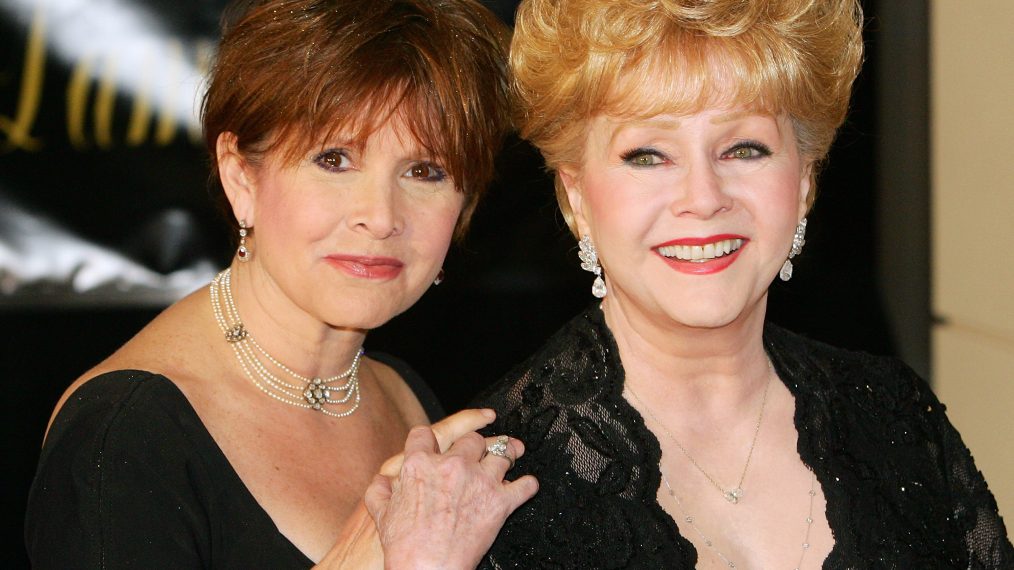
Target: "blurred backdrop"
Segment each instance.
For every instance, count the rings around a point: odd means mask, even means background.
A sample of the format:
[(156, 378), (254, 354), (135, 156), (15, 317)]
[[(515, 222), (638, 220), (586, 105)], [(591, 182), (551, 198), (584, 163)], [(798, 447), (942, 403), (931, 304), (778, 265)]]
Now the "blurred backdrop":
[[(207, 160), (200, 142), (196, 111), (224, 0), (0, 0), (0, 329), (4, 465), (0, 494), (4, 523), (0, 560), (5, 568), (27, 567), (21, 537), (24, 503), (51, 408), (66, 385), (129, 338), (167, 304), (206, 283), (232, 255), (232, 238), (207, 196)], [(856, 88), (850, 116), (835, 145), (808, 228), (807, 245), (790, 283), (775, 282), (772, 293), (771, 320), (836, 345), (900, 356), (927, 378), (931, 374), (930, 247), (929, 47), (930, 11), (924, 1), (866, 1), (868, 57)], [(578, 268), (575, 243), (557, 214), (550, 181), (536, 152), (522, 141), (511, 139), (499, 159), (497, 181), (477, 213), (468, 239), (449, 254), (445, 283), (429, 291), (417, 305), (368, 337), (367, 348), (387, 351), (405, 358), (430, 382), (449, 411), (456, 409), (536, 348), (555, 329), (590, 302), (591, 278)], [(515, 0), (485, 2), (510, 24)], [(982, 150), (1000, 158), (1002, 145)], [(1000, 333), (1012, 355), (1014, 343)], [(985, 471), (991, 482), (1003, 476)]]

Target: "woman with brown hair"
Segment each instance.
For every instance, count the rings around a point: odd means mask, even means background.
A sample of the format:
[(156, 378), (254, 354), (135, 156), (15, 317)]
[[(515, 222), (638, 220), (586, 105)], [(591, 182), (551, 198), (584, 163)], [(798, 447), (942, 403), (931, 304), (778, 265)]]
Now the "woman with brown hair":
[(813, 201), (818, 168), (847, 112), (851, 86), (862, 60), (862, 14), (857, 0), (524, 0), (517, 16), (511, 52), (521, 134), (539, 148), (556, 177), (558, 202), (579, 244), (581, 267), (595, 274), (592, 291), (597, 301), (479, 402), (499, 411), (493, 429), (521, 437), (529, 450), (510, 475), (535, 474), (541, 483), (538, 495), (511, 515), (482, 566), (492, 568), (1012, 568), (1014, 554), (994, 500), (959, 436), (926, 383), (900, 362), (827, 346), (766, 323), (767, 291), (776, 276), (788, 281), (805, 243), (806, 215)]
[[(501, 435), (487, 441), (473, 431), (492, 420), (490, 410), (469, 410), (425, 428), (442, 414), (431, 392), (403, 362), (362, 349), (367, 332), (408, 308), (437, 280), (452, 234), (461, 234), (493, 170), (493, 158), (508, 127), (505, 69), (507, 32), (496, 18), (473, 0), (259, 0), (242, 6), (224, 32), (203, 107), (204, 130), (218, 190), (239, 237), (236, 258), (212, 283), (168, 308), (127, 344), (71, 385), (55, 410), (27, 507), (26, 538), (35, 568), (296, 568), (319, 567), (474, 568), (508, 514), (536, 491), (533, 477), (504, 482), (505, 470), (523, 451), (521, 443)], [(380, 466), (401, 451), (403, 458)]]

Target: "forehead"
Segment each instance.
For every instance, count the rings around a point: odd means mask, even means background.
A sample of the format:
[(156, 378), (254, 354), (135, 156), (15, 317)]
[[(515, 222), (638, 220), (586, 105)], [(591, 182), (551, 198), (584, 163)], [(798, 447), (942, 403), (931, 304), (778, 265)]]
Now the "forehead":
[(434, 157), (446, 157), (449, 141), (425, 103), (412, 96), (406, 96), (393, 103), (387, 102), (383, 105), (378, 105), (376, 100), (364, 102), (358, 105), (350, 105), (344, 113), (335, 112), (332, 119), (317, 125), (294, 125), (280, 133), (279, 145), (289, 160), (298, 161), (305, 152), (317, 151), (337, 146), (348, 147), (361, 151), (372, 145), (385, 145), (396, 144), (414, 153)]
[(623, 139), (627, 135), (649, 133), (653, 134), (679, 132), (731, 125), (748, 128), (753, 132), (763, 129), (770, 129), (782, 138), (792, 133), (791, 121), (784, 115), (773, 115), (764, 111), (744, 106), (737, 106), (729, 108), (706, 109), (692, 113), (678, 115), (672, 114), (663, 114), (645, 118), (633, 117), (620, 117), (609, 115), (599, 115), (589, 120), (588, 129), (588, 138), (590, 143), (609, 145)]

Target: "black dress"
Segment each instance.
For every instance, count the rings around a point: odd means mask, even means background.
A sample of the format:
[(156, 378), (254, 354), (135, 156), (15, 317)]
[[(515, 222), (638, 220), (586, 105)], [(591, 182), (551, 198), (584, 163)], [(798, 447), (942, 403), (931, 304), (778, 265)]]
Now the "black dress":
[[(826, 569), (1014, 569), (1014, 553), (994, 499), (968, 451), (928, 386), (900, 361), (833, 348), (769, 325), (764, 331), (765, 348), (777, 372), (794, 397), (799, 457), (814, 471), (827, 499), (826, 513), (836, 544), (822, 567)], [(633, 568), (692, 569), (697, 562), (697, 552), (658, 502), (660, 445), (637, 411), (622, 397), (624, 374), (615, 342), (597, 304), (566, 325), (536, 354), (478, 400), (478, 405), (496, 408), (499, 417), (487, 434), (508, 433), (523, 440), (527, 450), (507, 478), (533, 473), (541, 486), (536, 496), (512, 514), (480, 567), (485, 568), (566, 569)]]
[[(204, 568), (227, 569), (306, 569), (314, 563), (285, 538), (247, 489), (184, 395), (169, 379), (148, 371), (122, 370), (101, 375), (81, 385), (66, 402), (54, 420), (44, 446), (27, 505), (26, 543), (34, 569), (181, 569)], [(430, 389), (403, 362), (384, 355), (369, 355), (391, 366), (408, 382), (432, 420), (444, 415)]]

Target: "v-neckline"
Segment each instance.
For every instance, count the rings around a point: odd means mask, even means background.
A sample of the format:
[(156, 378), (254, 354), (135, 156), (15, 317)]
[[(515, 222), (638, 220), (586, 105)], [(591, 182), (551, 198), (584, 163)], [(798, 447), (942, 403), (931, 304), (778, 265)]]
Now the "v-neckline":
[(252, 511), (262, 518), (264, 523), (272, 528), (282, 540), (291, 553), (301, 559), (309, 568), (317, 564), (301, 550), (286, 536), (279, 529), (270, 515), (259, 502), (242, 479), (206, 426), (192, 404), (180, 388), (169, 378), (161, 374), (150, 372), (152, 378), (164, 380), (181, 400), (183, 413), (187, 414), (197, 429), (196, 435), (206, 440), (207, 447), (210, 451), (206, 456), (217, 464), (218, 473), (232, 480), (236, 487), (243, 496), (242, 500), (251, 504)]
[[(661, 484), (661, 472), (659, 466), (661, 455), (661, 445), (654, 433), (648, 429), (643, 416), (622, 396), (625, 384), (625, 371), (619, 357), (618, 346), (600, 310), (592, 309), (590, 322), (600, 329), (615, 374), (609, 375), (613, 380), (609, 389), (605, 392), (614, 405), (617, 416), (626, 416), (633, 431), (631, 436), (647, 443), (648, 458), (654, 462), (655, 469), (647, 469), (646, 486), (641, 498), (644, 505), (656, 519), (664, 522), (672, 538), (684, 551), (693, 553), (695, 565), (699, 559), (699, 552), (692, 542), (683, 535), (675, 521), (658, 501), (658, 490)], [(791, 357), (777, 347), (778, 341), (769, 335), (769, 327), (765, 326), (764, 335), (765, 350), (779, 379), (792, 395), (796, 402), (793, 421), (797, 434), (797, 452), (804, 465), (813, 471), (824, 492), (826, 504), (825, 514), (834, 542), (831, 549), (821, 564), (822, 569), (832, 568), (832, 562), (843, 557), (842, 533), (835, 530), (844, 528), (847, 523), (843, 517), (831, 514), (841, 512), (836, 494), (827, 492), (830, 482), (825, 479), (830, 476), (815, 466), (814, 452), (800, 427), (806, 414), (811, 411), (815, 403), (810, 401), (810, 396), (799, 382), (791, 382), (791, 364), (786, 360)]]

